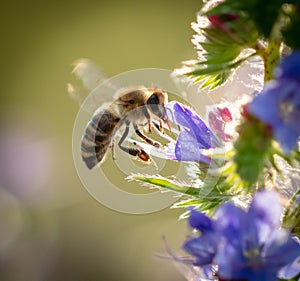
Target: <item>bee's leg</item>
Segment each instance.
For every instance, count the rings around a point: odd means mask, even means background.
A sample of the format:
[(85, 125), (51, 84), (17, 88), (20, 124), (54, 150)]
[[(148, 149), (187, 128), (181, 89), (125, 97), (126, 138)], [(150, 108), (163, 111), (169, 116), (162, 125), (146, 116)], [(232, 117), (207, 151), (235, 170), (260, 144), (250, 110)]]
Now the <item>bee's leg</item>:
[(165, 134), (162, 123), (161, 119), (159, 122), (159, 126), (157, 123), (153, 122), (152, 122), (154, 126), (157, 130), (163, 134)]
[(152, 128), (151, 121), (149, 118), (148, 123), (148, 132), (151, 133), (152, 133)]
[(153, 122), (154, 127), (153, 125), (153, 127), (160, 136), (169, 142), (173, 142), (175, 140), (173, 139), (169, 136), (166, 134), (164, 130), (162, 131), (160, 131), (159, 126), (157, 123)]
[(151, 120), (150, 114), (149, 113), (146, 107), (144, 106), (143, 105), (142, 110), (143, 112), (148, 121), (148, 132), (151, 133), (152, 133)]
[(127, 123), (126, 126), (125, 130), (123, 134), (118, 143), (118, 145), (120, 148), (120, 149), (129, 154), (133, 156), (137, 156), (141, 160), (148, 163), (151, 162), (151, 158), (149, 154), (147, 153), (142, 149), (140, 150), (136, 148), (134, 148), (122, 146), (122, 144), (125, 140), (128, 135), (129, 131), (129, 123)]
[(153, 146), (159, 148), (161, 146), (158, 142), (154, 142), (153, 140), (142, 134), (138, 128), (139, 127), (135, 124), (134, 123), (134, 128), (137, 135), (143, 139), (144, 141)]
[(159, 131), (163, 133), (164, 133), (162, 121), (160, 119), (159, 122), (160, 123), (159, 126)]

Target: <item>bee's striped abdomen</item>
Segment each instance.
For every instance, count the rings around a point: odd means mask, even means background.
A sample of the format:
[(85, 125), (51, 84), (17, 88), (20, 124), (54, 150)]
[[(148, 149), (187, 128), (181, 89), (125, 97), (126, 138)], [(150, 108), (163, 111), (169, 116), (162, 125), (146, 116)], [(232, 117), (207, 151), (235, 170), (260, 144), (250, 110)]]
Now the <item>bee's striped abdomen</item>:
[(114, 131), (120, 119), (118, 116), (108, 110), (102, 110), (94, 115), (86, 127), (85, 132), (82, 139), (81, 146), (81, 152), (82, 158), (85, 163), (90, 170), (99, 163), (103, 158), (105, 154), (111, 143)]

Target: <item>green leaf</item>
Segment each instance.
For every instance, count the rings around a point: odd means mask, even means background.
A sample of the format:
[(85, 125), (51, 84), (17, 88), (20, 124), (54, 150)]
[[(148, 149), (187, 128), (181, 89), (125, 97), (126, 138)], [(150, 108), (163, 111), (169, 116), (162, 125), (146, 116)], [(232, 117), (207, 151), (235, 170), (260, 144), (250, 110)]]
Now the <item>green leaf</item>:
[(201, 200), (194, 198), (190, 199), (184, 200), (174, 203), (172, 206), (172, 208), (186, 208), (192, 206), (196, 206), (201, 204)]
[(222, 72), (214, 75), (208, 76), (208, 78), (203, 82), (205, 83), (201, 84), (201, 88), (205, 89), (203, 88), (209, 87), (211, 91), (212, 90), (217, 87), (223, 84), (227, 79), (230, 75), (231, 71), (224, 71)]
[(161, 189), (161, 188), (180, 193), (197, 197), (199, 194), (199, 189), (197, 188), (191, 187), (184, 183), (180, 183), (179, 181), (168, 179), (161, 176), (160, 176), (134, 174), (128, 177), (127, 176), (127, 180), (133, 180), (138, 181), (144, 183), (148, 186)]
[(194, 65), (194, 69), (193, 70), (186, 73), (184, 74), (190, 77), (193, 81), (198, 82), (202, 82), (201, 84), (201, 88), (211, 87), (209, 88), (212, 89), (223, 84), (228, 78), (231, 74), (232, 73), (232, 69), (235, 68), (244, 62), (244, 59), (240, 60), (240, 61), (229, 64), (223, 63), (225, 64), (210, 64), (205, 66), (203, 63), (198, 63)]
[(190, 211), (186, 211), (179, 216), (179, 220), (188, 219), (190, 214)]
[(213, 176), (207, 175), (205, 181), (200, 185), (196, 187), (191, 187), (186, 183), (171, 179), (170, 179), (157, 175), (134, 174), (126, 178), (129, 180), (134, 180), (139, 182), (143, 185), (147, 186), (151, 188), (157, 188), (163, 191), (169, 190), (170, 191), (174, 191), (189, 197), (184, 200), (180, 202), (174, 204), (173, 208), (186, 207), (191, 206), (195, 206), (202, 211), (211, 212), (222, 203), (232, 200), (233, 196), (239, 195), (240, 191), (230, 189), (232, 186), (227, 182), (226, 177), (222, 176)]

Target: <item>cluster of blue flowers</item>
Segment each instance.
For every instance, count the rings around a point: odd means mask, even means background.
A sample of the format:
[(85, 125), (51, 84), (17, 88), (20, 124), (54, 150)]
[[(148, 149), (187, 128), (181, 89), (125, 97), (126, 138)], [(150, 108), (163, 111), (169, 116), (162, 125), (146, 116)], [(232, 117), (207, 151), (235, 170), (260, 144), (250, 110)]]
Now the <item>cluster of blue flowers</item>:
[[(201, 268), (207, 280), (221, 280), (274, 281), (280, 278), (287, 280), (296, 276), (300, 277), (300, 245), (298, 240), (287, 230), (281, 227), (283, 211), (278, 194), (273, 191), (261, 191), (256, 193), (247, 212), (231, 203), (227, 203), (220, 206), (215, 213), (214, 219), (210, 218), (203, 213), (192, 209), (189, 218), (189, 225), (198, 231), (198, 236), (187, 240), (182, 247), (194, 257), (193, 265)], [(296, 149), (300, 134), (300, 52), (295, 52), (283, 59), (280, 65), (274, 70), (274, 80), (267, 83), (261, 93), (255, 97), (246, 107), (247, 112), (259, 119), (266, 127), (271, 129), (273, 137), (281, 146), (284, 152), (288, 153)], [(176, 141), (175, 148), (176, 161), (194, 161), (208, 163), (210, 159), (203, 155), (203, 150), (220, 146), (222, 142), (194, 111), (177, 102), (172, 102), (169, 106), (173, 114), (171, 122), (179, 124), (182, 129)]]
[(200, 233), (197, 237), (188, 239), (182, 247), (195, 258), (193, 265), (204, 267), (208, 280), (222, 280), (275, 281), (277, 277), (286, 278), (299, 274), (300, 270), (300, 265), (295, 261), (300, 255), (300, 245), (298, 241), (292, 237), (288, 231), (280, 227), (282, 208), (277, 193), (270, 191), (261, 191), (256, 194), (247, 212), (237, 207), (230, 203), (225, 204), (218, 208), (213, 219), (198, 211), (192, 209), (189, 219), (189, 225)]
[[(215, 108), (208, 116), (209, 126), (190, 108), (176, 101), (170, 102), (167, 107), (169, 121), (180, 126), (177, 139), (172, 142), (169, 159), (178, 161), (195, 162), (199, 164), (192, 176), (193, 192), (186, 193), (180, 184), (176, 186), (176, 190), (193, 197), (174, 206), (193, 207), (189, 214), (189, 225), (198, 232), (197, 236), (186, 240), (183, 247), (193, 258), (192, 266), (197, 268), (195, 280), (244, 281), (268, 281), (285, 280), (300, 281), (300, 209), (299, 204), (300, 166), (299, 140), (300, 132), (300, 42), (294, 32), (299, 29), (300, 18), (298, 1), (275, 1), (265, 4), (260, 1), (213, 1), (205, 1), (205, 3), (192, 26), (196, 33), (192, 40), (198, 52), (198, 59), (184, 62), (182, 69), (175, 71), (175, 75), (184, 76), (191, 82), (211, 90), (223, 84), (239, 66), (255, 57), (261, 58), (265, 84), (262, 91), (253, 97), (252, 101), (243, 107), (236, 133), (231, 135), (224, 130), (226, 122), (233, 120), (228, 108)], [(240, 208), (233, 204), (233, 197), (246, 196), (253, 199), (248, 207)], [(168, 179), (156, 178), (156, 186), (168, 188)], [(195, 209), (214, 214), (212, 218)], [(295, 179), (291, 177), (291, 171), (299, 176)], [(281, 200), (285, 202), (285, 208), (280, 204)], [(207, 181), (203, 174), (208, 174)], [(227, 141), (232, 143), (225, 147)]]
[(300, 51), (294, 51), (292, 54), (284, 58), (279, 66), (275, 69), (274, 74), (275, 79), (268, 82), (261, 93), (255, 97), (253, 101), (247, 107), (248, 111), (263, 122), (271, 127), (273, 133), (273, 137), (280, 143), (285, 152), (289, 152), (294, 149), (295, 149), (300, 135)]

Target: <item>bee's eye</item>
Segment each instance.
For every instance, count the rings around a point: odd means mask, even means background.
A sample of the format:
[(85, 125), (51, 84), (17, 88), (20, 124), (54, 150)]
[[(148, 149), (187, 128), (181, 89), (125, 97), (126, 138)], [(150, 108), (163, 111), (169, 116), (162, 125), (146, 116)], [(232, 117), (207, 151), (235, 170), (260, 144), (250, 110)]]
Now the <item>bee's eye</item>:
[(149, 98), (147, 102), (147, 103), (149, 106), (151, 111), (156, 115), (160, 117), (162, 117), (164, 115), (164, 111), (163, 106), (159, 104), (159, 99), (157, 94), (152, 94)]
[(152, 94), (149, 98), (147, 102), (147, 104), (149, 104), (151, 108), (151, 105), (155, 105), (159, 104), (159, 100), (157, 95), (156, 94)]

